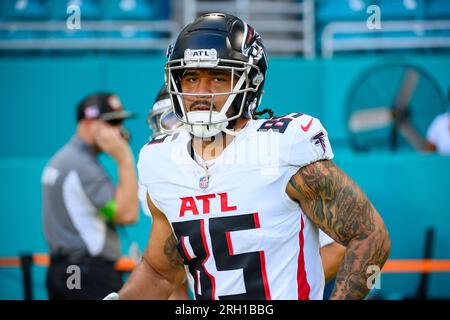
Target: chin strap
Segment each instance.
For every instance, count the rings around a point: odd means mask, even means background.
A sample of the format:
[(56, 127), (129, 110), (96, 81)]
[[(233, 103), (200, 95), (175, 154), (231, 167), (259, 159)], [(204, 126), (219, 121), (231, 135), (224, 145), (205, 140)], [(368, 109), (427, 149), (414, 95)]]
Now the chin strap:
[(251, 117), (243, 128), (237, 131), (236, 130), (232, 130), (227, 128), (224, 128), (222, 131), (227, 134), (230, 135), (235, 136), (247, 130), (253, 123), (254, 121)]
[[(173, 110), (169, 109), (162, 113), (159, 119), (159, 127), (161, 132), (170, 135), (182, 131), (187, 131), (196, 136), (200, 138), (206, 138), (214, 136), (221, 132), (223, 132), (229, 135), (235, 136), (244, 130), (251, 125), (253, 121), (252, 117), (248, 118), (248, 122), (242, 129), (238, 131), (229, 129), (225, 126), (225, 121), (223, 124), (223, 128), (216, 128), (212, 133), (217, 130), (215, 134), (208, 135), (204, 135), (195, 134), (194, 126), (212, 126), (210, 125), (204, 125), (200, 124), (194, 125), (185, 124), (180, 122), (180, 125), (174, 128), (168, 129), (163, 127), (162, 123), (162, 119), (169, 114)], [(206, 132), (200, 129), (199, 132)]]

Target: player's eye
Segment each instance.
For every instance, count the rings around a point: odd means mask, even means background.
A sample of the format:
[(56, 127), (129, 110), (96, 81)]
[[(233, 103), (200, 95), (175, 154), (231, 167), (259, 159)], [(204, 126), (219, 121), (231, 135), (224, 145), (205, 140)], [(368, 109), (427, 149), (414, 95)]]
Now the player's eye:
[(198, 77), (195, 75), (185, 75), (182, 79), (182, 81), (186, 82), (190, 82), (191, 83), (197, 81)]
[(219, 73), (221, 74), (217, 74), (213, 76), (213, 81), (218, 82), (226, 82), (231, 80), (231, 78), (229, 74), (225, 73)]

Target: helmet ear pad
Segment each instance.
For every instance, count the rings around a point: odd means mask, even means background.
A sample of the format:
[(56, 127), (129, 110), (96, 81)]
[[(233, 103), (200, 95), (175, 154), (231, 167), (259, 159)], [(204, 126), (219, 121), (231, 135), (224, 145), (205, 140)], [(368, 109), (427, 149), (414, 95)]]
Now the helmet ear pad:
[(247, 118), (251, 118), (256, 109), (259, 105), (261, 101), (263, 90), (265, 80), (261, 80), (263, 81), (258, 86), (254, 84), (255, 77), (260, 77), (263, 75), (256, 69), (252, 68), (249, 73), (249, 77), (250, 87), (255, 89), (258, 87), (257, 91), (249, 91), (237, 96), (233, 102), (232, 106), (233, 106), (235, 110), (239, 110), (241, 104), (243, 99), (245, 99), (245, 102), (243, 106), (243, 115)]

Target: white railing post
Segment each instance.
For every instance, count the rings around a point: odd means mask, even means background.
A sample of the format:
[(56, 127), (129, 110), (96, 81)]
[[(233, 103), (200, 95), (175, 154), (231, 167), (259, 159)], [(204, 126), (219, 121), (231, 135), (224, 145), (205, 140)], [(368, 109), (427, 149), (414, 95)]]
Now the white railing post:
[(183, 0), (183, 23), (183, 27), (192, 22), (196, 18), (198, 14), (197, 9), (197, 1), (195, 0)]
[(302, 17), (303, 24), (303, 29), (304, 55), (306, 58), (311, 59), (315, 57), (315, 7), (314, 0), (303, 0), (303, 19)]

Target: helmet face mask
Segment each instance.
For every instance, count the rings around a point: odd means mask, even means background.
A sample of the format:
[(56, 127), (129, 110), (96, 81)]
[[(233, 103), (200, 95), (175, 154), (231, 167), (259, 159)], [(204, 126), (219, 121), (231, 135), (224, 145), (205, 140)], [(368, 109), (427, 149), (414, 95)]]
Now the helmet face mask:
[[(238, 118), (242, 115), (244, 108), (245, 100), (249, 92), (256, 92), (257, 88), (250, 86), (248, 71), (252, 68), (258, 69), (256, 66), (245, 63), (237, 63), (233, 61), (221, 61), (219, 58), (218, 63), (225, 63), (231, 66), (220, 65), (213, 69), (225, 70), (229, 72), (232, 79), (228, 90), (221, 92), (182, 92), (180, 84), (181, 80), (175, 80), (182, 77), (172, 75), (179, 70), (196, 69), (212, 69), (200, 63), (188, 66), (170, 66), (180, 63), (180, 61), (175, 61), (168, 64), (168, 79), (172, 79), (169, 85), (169, 94), (171, 95), (172, 103), (176, 106), (175, 113), (180, 122), (189, 125), (193, 122), (188, 118), (191, 112), (187, 112), (188, 109), (185, 102), (185, 98), (190, 97), (199, 97), (199, 100), (209, 100), (210, 113), (217, 103), (218, 97), (229, 97), (221, 108), (220, 113), (224, 115), (228, 114), (230, 107), (234, 107), (235, 113), (232, 117), (227, 117), (227, 122)], [(217, 124), (221, 122), (210, 119), (208, 124)], [(240, 99), (235, 99), (240, 96)], [(233, 79), (239, 79), (236, 81)]]
[[(198, 137), (211, 137), (222, 131), (229, 132), (227, 127), (230, 122), (242, 116), (250, 118), (260, 101), (267, 67), (267, 62), (260, 36), (249, 26), (244, 22), (236, 17), (224, 14), (205, 14), (189, 25), (181, 32), (174, 45), (169, 47), (168, 52), (169, 59), (165, 66), (165, 73), (166, 83), (172, 104), (174, 114), (186, 129)], [(181, 87), (182, 77), (189, 70), (222, 70), (230, 73), (231, 81), (229, 90), (220, 92), (183, 92)], [(195, 111), (189, 111), (186, 100), (193, 100), (192, 96), (209, 102), (209, 110)], [(218, 101), (226, 99), (219, 111), (215, 107)]]

